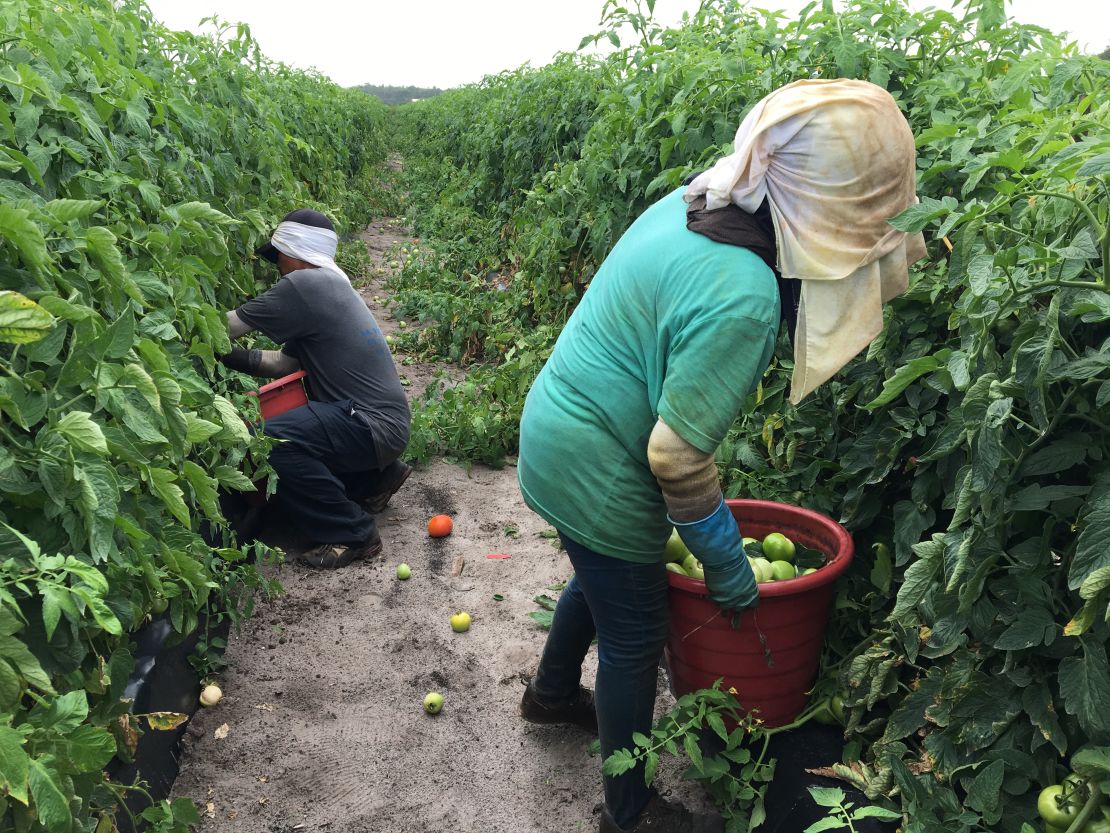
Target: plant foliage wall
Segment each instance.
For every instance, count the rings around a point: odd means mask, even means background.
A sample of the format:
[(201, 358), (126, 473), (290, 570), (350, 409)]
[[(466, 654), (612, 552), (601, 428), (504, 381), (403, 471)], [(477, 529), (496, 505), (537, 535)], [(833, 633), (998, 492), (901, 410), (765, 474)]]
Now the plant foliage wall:
[[(359, 184), (366, 168), (384, 156), (384, 106), (366, 95), (266, 60), (245, 28), (217, 24), (214, 35), (201, 37), (163, 29), (141, 2), (14, 0), (0, 9), (0, 830), (113, 831), (112, 813), (122, 788), (107, 783), (102, 771), (113, 756), (130, 757), (142, 728), (173, 724), (172, 715), (139, 720), (119, 698), (133, 668), (127, 635), (164, 609), (178, 634), (190, 633), (208, 608), (237, 611), (262, 582), (223, 529), (217, 489), (248, 489), (260, 455), (242, 420), (251, 413), (239, 379), (229, 381), (212, 356), (228, 347), (225, 313), (271, 278), (251, 264), (251, 252), (286, 212), (302, 204), (328, 210), (348, 229), (366, 218)], [(180, 829), (195, 813), (187, 801), (148, 810), (158, 830)]]

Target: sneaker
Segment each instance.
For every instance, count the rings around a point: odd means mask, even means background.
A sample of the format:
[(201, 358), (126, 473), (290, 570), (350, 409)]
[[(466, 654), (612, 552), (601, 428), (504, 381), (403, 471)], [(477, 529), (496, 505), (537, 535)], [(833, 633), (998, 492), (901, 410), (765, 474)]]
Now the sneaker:
[(597, 718), (592, 692), (581, 686), (573, 699), (567, 703), (557, 706), (549, 706), (542, 703), (537, 699), (533, 683), (529, 681), (520, 704), (521, 717), (530, 722), (540, 724), (559, 724), (568, 723), (579, 727), (595, 735), (598, 733)]
[(401, 487), (412, 473), (413, 467), (395, 460), (385, 471), (385, 477), (380, 491), (368, 497), (363, 501), (363, 505), (370, 514), (377, 514), (383, 511), (388, 505), (391, 498)]
[(658, 833), (723, 833), (725, 829), (724, 821), (720, 816), (713, 817), (694, 814), (687, 810), (681, 805), (664, 799), (657, 795), (651, 799), (634, 824), (630, 827), (623, 828), (618, 826), (606, 807), (602, 812), (599, 824), (599, 833)]
[(383, 549), (383, 544), (379, 536), (371, 542), (347, 545), (343, 544), (321, 544), (297, 556), (300, 561), (311, 566), (323, 569), (337, 569), (347, 566), (357, 560), (364, 559), (370, 560), (380, 556)]

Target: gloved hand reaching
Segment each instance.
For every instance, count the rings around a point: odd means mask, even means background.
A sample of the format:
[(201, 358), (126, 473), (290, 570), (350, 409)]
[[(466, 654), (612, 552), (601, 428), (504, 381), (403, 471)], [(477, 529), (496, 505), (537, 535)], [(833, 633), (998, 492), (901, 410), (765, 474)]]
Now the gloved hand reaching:
[(713, 454), (704, 452), (684, 440), (660, 418), (650, 435), (647, 449), (649, 464), (660, 486), (668, 511), (668, 518), (678, 531), (686, 545), (702, 563), (710, 598), (728, 610), (742, 610), (759, 602), (754, 573), (743, 551), (741, 531), (721, 495)]
[(737, 523), (722, 497), (716, 510), (709, 516), (699, 521), (684, 523), (672, 521), (684, 543), (702, 563), (709, 598), (726, 610), (740, 611), (758, 604), (758, 588), (754, 574), (743, 550), (741, 533)]

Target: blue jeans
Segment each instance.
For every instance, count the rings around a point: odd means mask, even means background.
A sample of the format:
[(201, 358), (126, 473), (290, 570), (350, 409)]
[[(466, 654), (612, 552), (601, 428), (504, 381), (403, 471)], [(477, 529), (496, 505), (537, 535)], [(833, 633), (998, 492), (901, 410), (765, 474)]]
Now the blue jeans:
[[(603, 760), (616, 750), (633, 747), (632, 733), (651, 734), (658, 668), (669, 628), (668, 585), (664, 563), (647, 564), (630, 562), (596, 553), (559, 533), (575, 571), (560, 597), (534, 684), (536, 697), (552, 707), (577, 695), (583, 661), (596, 632), (599, 661), (594, 694)], [(605, 800), (609, 813), (621, 828), (631, 826), (654, 793), (645, 783), (642, 764), (624, 775), (604, 778)]]

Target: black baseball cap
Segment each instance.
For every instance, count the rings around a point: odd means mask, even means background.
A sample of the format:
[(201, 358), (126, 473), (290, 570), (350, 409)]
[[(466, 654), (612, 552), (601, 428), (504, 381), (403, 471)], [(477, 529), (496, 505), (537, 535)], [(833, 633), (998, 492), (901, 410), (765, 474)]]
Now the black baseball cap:
[[(327, 229), (334, 232), (334, 225), (326, 215), (308, 208), (301, 208), (291, 212), (284, 217), (282, 222), (293, 222), (308, 226)], [(268, 241), (254, 251), (257, 256), (263, 258), (273, 263), (277, 262), (278, 250)]]

